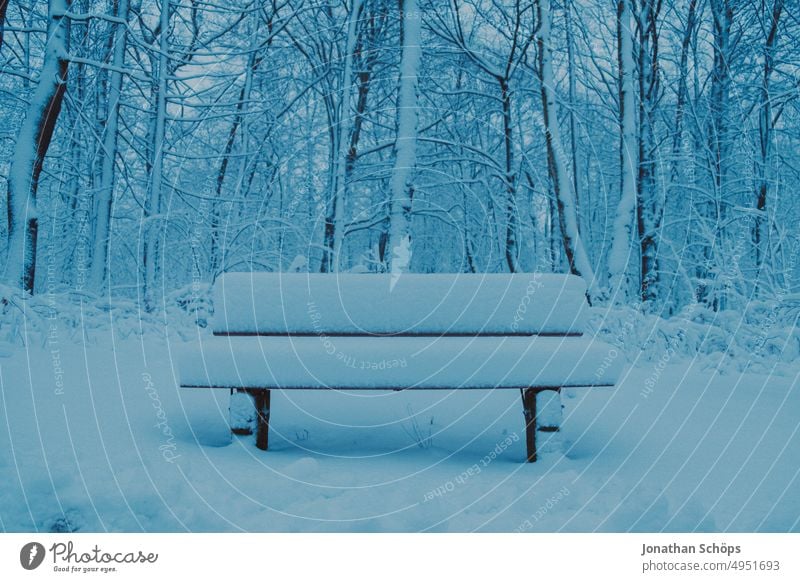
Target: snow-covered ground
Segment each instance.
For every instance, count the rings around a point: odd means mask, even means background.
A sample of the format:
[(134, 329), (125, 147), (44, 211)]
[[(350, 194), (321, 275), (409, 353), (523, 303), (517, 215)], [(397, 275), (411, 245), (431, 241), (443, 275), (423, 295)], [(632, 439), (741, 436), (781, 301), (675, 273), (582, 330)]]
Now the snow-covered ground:
[(524, 464), (524, 428), (519, 394), (513, 391), (336, 393), (332, 392), (273, 393), (270, 452), (256, 450), (252, 437), (228, 437), (226, 391), (179, 391), (172, 357), (179, 342), (95, 332), (86, 345), (53, 335), (49, 344), (7, 349), (0, 354), (0, 529), (7, 531), (239, 531), (797, 531), (800, 527), (800, 458), (798, 365), (782, 365), (781, 373), (717, 373), (706, 361), (642, 361), (628, 369), (617, 389), (575, 390), (565, 396), (565, 455), (553, 454), (534, 464)]

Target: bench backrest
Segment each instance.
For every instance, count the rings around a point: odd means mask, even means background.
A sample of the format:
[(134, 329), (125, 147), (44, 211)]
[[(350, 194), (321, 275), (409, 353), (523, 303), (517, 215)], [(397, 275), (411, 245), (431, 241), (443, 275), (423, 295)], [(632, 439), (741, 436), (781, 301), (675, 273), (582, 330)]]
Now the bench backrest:
[(586, 288), (583, 280), (575, 276), (537, 273), (497, 274), (347, 274), (228, 273), (218, 279), (214, 287), (215, 314), (211, 328), (216, 335), (532, 335), (581, 335), (585, 326)]

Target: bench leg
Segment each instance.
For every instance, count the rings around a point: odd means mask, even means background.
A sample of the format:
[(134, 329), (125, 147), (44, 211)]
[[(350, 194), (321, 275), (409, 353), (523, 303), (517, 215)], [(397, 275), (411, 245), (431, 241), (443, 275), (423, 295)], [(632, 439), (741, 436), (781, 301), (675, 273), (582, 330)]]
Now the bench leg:
[(523, 404), (523, 409), (525, 421), (527, 456), (527, 462), (534, 462), (537, 460), (536, 439), (536, 395), (538, 391), (534, 388), (524, 389), (522, 394)]
[(545, 436), (547, 445), (541, 452), (546, 452), (558, 448), (554, 442), (555, 435), (560, 429), (561, 410), (560, 395), (558, 390), (551, 389), (530, 388), (523, 390), (522, 396), (526, 429), (527, 462), (536, 462), (539, 451), (537, 447), (537, 435)]
[(270, 411), (270, 390), (266, 389), (258, 389), (249, 391), (252, 397), (255, 408), (257, 420), (256, 441), (257, 448), (264, 450), (268, 450), (268, 438)]

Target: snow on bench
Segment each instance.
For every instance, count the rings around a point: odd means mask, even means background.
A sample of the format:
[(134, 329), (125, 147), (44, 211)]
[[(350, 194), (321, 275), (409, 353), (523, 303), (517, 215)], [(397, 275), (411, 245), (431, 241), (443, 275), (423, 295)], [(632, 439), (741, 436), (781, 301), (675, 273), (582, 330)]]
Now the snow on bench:
[(476, 275), (454, 274), (405, 274), (394, 278), (390, 275), (362, 274), (297, 274), (231, 273), (219, 279), (214, 288), (215, 316), (213, 326), (214, 334), (319, 334), (321, 329), (331, 334), (405, 334), (428, 335), (481, 334), (514, 335), (582, 333), (586, 285), (579, 277), (536, 273), (509, 275), (496, 274)]
[(472, 389), (513, 388), (536, 386), (559, 387), (587, 386), (597, 383), (595, 372), (602, 367), (608, 350), (584, 337), (479, 337), (446, 336), (435, 338), (401, 336), (397, 337), (248, 337), (214, 338), (203, 342), (200, 349), (185, 353), (181, 361), (181, 380), (184, 385), (253, 389), (269, 386), (284, 389)]
[[(544, 433), (550, 441), (559, 430), (561, 411), (559, 394), (562, 387), (613, 386), (620, 370), (607, 345), (583, 336), (585, 320), (585, 286), (579, 277), (549, 274), (479, 275), (393, 275), (233, 273), (224, 275), (214, 284), (215, 314), (212, 323), (213, 335), (179, 352), (180, 386), (187, 388), (225, 388), (254, 398), (258, 448), (267, 450), (271, 390), (328, 389), (366, 390), (445, 389), (517, 389), (522, 392), (529, 462), (537, 459), (536, 435)], [(232, 427), (235, 432), (250, 432), (249, 423), (235, 420), (236, 396), (232, 396)]]

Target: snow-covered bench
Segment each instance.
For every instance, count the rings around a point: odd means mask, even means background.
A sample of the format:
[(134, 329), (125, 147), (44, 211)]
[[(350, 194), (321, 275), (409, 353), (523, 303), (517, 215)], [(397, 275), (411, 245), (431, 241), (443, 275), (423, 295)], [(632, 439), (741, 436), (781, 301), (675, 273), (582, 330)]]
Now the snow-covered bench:
[(267, 450), (271, 390), (336, 389), (361, 390), (508, 389), (521, 390), (526, 426), (527, 460), (537, 460), (537, 434), (558, 432), (561, 415), (560, 389), (566, 387), (613, 386), (619, 371), (606, 345), (584, 336), (585, 285), (579, 277), (550, 274), (426, 274), (422, 275), (231, 273), (220, 278), (214, 286), (213, 338), (204, 338), (181, 353), (179, 363), (182, 388), (222, 388), (251, 395), (255, 406), (257, 447)]

